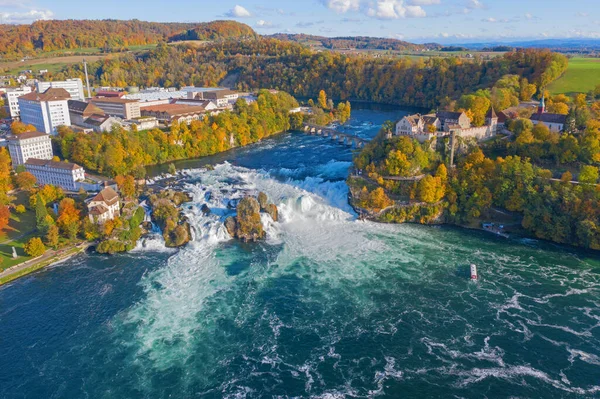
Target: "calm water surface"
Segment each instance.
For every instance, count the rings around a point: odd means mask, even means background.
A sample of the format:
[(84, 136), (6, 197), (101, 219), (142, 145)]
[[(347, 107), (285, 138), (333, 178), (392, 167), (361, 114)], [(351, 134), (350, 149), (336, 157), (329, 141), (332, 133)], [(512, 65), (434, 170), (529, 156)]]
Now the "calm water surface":
[[(131, 254), (110, 257), (83, 255), (0, 288), (0, 398), (283, 398), (458, 397), (464, 398), (547, 397), (600, 397), (600, 258), (594, 254), (530, 240), (507, 240), (459, 229), (401, 225), (380, 225), (358, 221), (347, 204), (347, 189), (344, 179), (351, 164), (351, 150), (321, 138), (291, 132), (240, 150), (206, 159), (178, 163), (186, 171), (181, 178), (194, 199), (185, 209), (195, 229), (195, 240), (182, 250), (167, 250), (159, 237), (150, 237)], [(269, 238), (265, 244), (245, 245), (228, 240), (221, 221), (228, 212), (225, 203), (249, 190), (264, 190), (280, 208), (281, 223), (273, 223), (265, 217)], [(403, 111), (355, 110), (347, 131), (372, 138), (384, 120), (402, 117)], [(472, 262), (479, 265), (480, 281), (469, 282), (467, 266)], [(205, 218), (199, 208), (206, 202), (214, 214)], [(197, 169), (209, 161), (217, 165), (213, 172)]]

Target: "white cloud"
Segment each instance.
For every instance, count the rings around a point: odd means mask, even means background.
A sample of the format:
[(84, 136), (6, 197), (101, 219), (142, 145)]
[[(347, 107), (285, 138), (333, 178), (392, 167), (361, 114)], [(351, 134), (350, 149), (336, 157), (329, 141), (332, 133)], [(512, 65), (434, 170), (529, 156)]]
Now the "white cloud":
[(47, 20), (51, 19), (54, 15), (53, 11), (47, 10), (38, 10), (32, 9), (32, 10), (21, 12), (0, 12), (0, 17), (3, 23), (12, 24), (17, 24), (30, 23), (39, 20)]
[(467, 3), (466, 7), (469, 9), (479, 9), (484, 8), (484, 4), (479, 0), (468, 0)]
[(259, 20), (258, 22), (257, 20), (256, 26), (261, 27), (271, 27), (272, 25), (272, 23), (264, 20)]
[(360, 4), (360, 0), (320, 0), (328, 8), (333, 10), (338, 13), (345, 13), (351, 10), (355, 11), (359, 9)]
[(378, 0), (374, 8), (368, 8), (367, 15), (381, 19), (417, 18), (424, 17), (426, 16), (426, 12), (422, 7), (418, 6), (404, 5), (403, 0)]
[(423, 6), (432, 5), (436, 5), (441, 4), (441, 0), (410, 0), (409, 3), (410, 5)]
[(533, 15), (530, 13), (526, 13), (525, 16), (525, 18), (529, 20), (533, 19)]
[(235, 5), (227, 14), (226, 12), (226, 16), (236, 18), (243, 18), (250, 17), (252, 16), (250, 12), (245, 8), (239, 5)]

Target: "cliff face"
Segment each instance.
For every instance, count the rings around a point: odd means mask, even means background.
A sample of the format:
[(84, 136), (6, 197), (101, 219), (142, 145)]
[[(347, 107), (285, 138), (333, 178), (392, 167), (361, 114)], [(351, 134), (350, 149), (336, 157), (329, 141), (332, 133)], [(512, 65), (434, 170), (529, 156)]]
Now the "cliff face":
[(444, 203), (442, 201), (432, 204), (422, 202), (410, 203), (405, 203), (398, 201), (389, 200), (389, 203), (385, 203), (385, 208), (381, 209), (375, 209), (365, 208), (360, 205), (360, 189), (356, 182), (349, 179), (347, 183), (349, 187), (349, 203), (362, 219), (383, 223), (409, 223), (428, 224), (433, 225), (446, 223)]

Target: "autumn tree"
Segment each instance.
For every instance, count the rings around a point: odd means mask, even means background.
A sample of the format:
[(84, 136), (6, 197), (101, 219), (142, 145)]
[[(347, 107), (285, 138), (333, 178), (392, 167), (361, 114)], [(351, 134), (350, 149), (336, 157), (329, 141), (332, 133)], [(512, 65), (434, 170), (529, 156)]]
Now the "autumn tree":
[(74, 200), (70, 198), (64, 198), (59, 205), (59, 209), (57, 222), (59, 227), (63, 234), (64, 234), (71, 240), (75, 239), (77, 235), (79, 229), (80, 219), (80, 211), (76, 208)]
[(37, 182), (37, 180), (35, 176), (29, 172), (20, 172), (22, 173), (18, 173), (15, 177), (15, 182), (18, 188), (22, 190), (29, 191), (31, 191), (35, 186)]
[(324, 90), (320, 90), (318, 97), (318, 105), (323, 109), (327, 109), (327, 96), (325, 91)]
[(2, 230), (8, 225), (10, 218), (10, 211), (8, 206), (4, 205), (0, 205), (0, 230)]
[(40, 238), (38, 237), (34, 237), (29, 240), (24, 246), (24, 250), (26, 254), (32, 257), (39, 257), (39, 256), (43, 255), (46, 250), (46, 248), (44, 244)]
[(436, 203), (440, 201), (445, 195), (445, 191), (443, 183), (441, 177), (435, 177), (428, 175), (421, 179), (418, 184), (417, 189), (418, 194), (417, 196), (420, 201), (428, 203)]
[(11, 123), (11, 132), (16, 135), (18, 135), (27, 132), (34, 132), (37, 130), (36, 127), (30, 124), (26, 124), (22, 122), (16, 120)]
[(135, 180), (133, 176), (129, 175), (125, 176), (120, 175), (115, 178), (115, 182), (116, 180), (120, 193), (127, 199), (131, 199), (135, 197), (136, 191)]
[(48, 229), (45, 239), (46, 245), (47, 245), (52, 248), (56, 249), (58, 245), (59, 241), (59, 231), (58, 227), (54, 224), (52, 224)]

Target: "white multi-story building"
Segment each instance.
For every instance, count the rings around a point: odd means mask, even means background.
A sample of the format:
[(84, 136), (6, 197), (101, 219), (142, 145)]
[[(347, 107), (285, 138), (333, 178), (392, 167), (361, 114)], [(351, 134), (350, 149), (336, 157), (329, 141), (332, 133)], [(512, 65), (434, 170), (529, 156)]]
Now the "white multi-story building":
[(103, 223), (120, 215), (120, 199), (115, 190), (110, 187), (106, 187), (98, 194), (94, 197), (88, 205), (89, 217), (92, 222), (99, 223)]
[(37, 90), (40, 94), (44, 92), (50, 88), (61, 88), (66, 90), (70, 95), (71, 99), (84, 101), (85, 98), (83, 86), (81, 78), (74, 78), (72, 79), (68, 79), (65, 81), (39, 82), (36, 83)]
[(9, 112), (12, 119), (16, 119), (20, 117), (20, 111), (19, 107), (18, 98), (19, 97), (32, 92), (31, 87), (27, 86), (22, 87), (13, 89), (7, 89), (6, 94), (5, 93), (7, 100), (7, 104), (9, 108)]
[(85, 180), (85, 172), (83, 167), (73, 163), (63, 162), (59, 162), (48, 160), (29, 158), (25, 163), (26, 170), (35, 176), (39, 185), (51, 185), (58, 186), (69, 191), (76, 191), (80, 188), (77, 183)]
[(7, 137), (9, 153), (11, 157), (13, 167), (24, 164), (30, 158), (34, 158), (44, 160), (49, 160), (53, 158), (53, 154), (50, 135), (42, 132), (28, 132), (15, 136)]
[(59, 125), (71, 126), (68, 104), (70, 97), (69, 93), (65, 89), (59, 88), (49, 88), (43, 93), (32, 92), (18, 98), (20, 111), (20, 115), (22, 122), (35, 126), (37, 130), (50, 134), (56, 134)]

